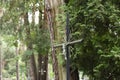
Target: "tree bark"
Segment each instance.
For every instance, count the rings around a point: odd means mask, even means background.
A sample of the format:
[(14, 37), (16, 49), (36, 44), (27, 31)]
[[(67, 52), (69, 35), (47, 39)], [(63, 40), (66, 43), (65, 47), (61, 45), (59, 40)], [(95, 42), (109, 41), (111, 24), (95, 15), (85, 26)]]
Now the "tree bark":
[[(31, 79), (32, 80), (37, 80), (37, 74), (36, 70), (37, 72), (36, 68), (36, 64), (34, 54), (33, 52), (29, 57), (28, 64), (27, 62), (28, 66), (29, 72)], [(28, 18), (28, 13), (25, 13), (24, 18), (24, 24), (26, 27), (27, 40), (26, 38), (27, 42), (28, 41), (27, 47), (29, 47), (26, 49), (32, 51), (32, 45), (30, 35), (30, 27), (27, 26), (29, 25)]]
[(2, 80), (2, 55), (1, 46), (1, 42), (0, 44), (0, 80)]
[[(32, 53), (29, 57), (28, 64), (29, 64), (28, 68), (29, 66), (29, 70), (30, 74), (29, 72), (31, 79), (32, 80), (37, 80), (37, 72), (35, 59), (34, 53)], [(32, 50), (32, 44), (29, 44), (28, 46), (28, 50)]]
[(39, 52), (38, 57), (38, 80), (41, 80), (41, 71), (40, 73), (41, 69), (42, 60), (42, 56)]
[[(47, 80), (48, 76), (48, 54), (45, 53), (47, 52), (43, 53), (46, 55), (42, 55), (44, 54), (39, 52), (38, 57), (38, 80)], [(42, 30), (46, 30), (45, 29), (47, 25), (42, 23), (44, 22), (42, 21), (47, 22), (45, 21), (46, 19), (46, 15), (44, 12), (44, 18), (42, 18), (43, 13), (42, 10), (42, 6), (39, 7), (39, 13), (40, 11), (39, 16), (39, 27), (37, 31), (40, 32), (41, 28)], [(41, 4), (40, 3), (40, 5), (41, 5)]]
[(30, 72), (31, 80), (37, 80), (37, 76), (36, 67), (34, 55), (33, 53), (30, 57), (29, 64), (31, 65), (29, 66)]
[(48, 66), (48, 55), (43, 55), (39, 54), (38, 59), (38, 80), (47, 80), (47, 76), (48, 68), (47, 70)]
[[(17, 58), (16, 63), (16, 80), (19, 80), (19, 63)], [(18, 47), (16, 47), (16, 56), (18, 56), (19, 50), (18, 52)]]
[[(51, 53), (53, 65), (53, 70), (55, 75), (55, 79), (53, 80), (59, 80), (59, 74), (58, 65), (58, 61), (56, 55), (55, 49), (53, 45), (54, 43), (55, 38), (54, 34), (54, 30), (53, 26), (55, 25), (53, 25), (54, 17), (51, 15), (55, 14), (52, 12), (51, 13), (50, 0), (45, 0), (45, 5), (47, 16), (47, 20), (49, 28), (50, 36), (51, 45), (51, 49), (52, 55)], [(53, 14), (52, 14), (52, 13), (53, 13)]]
[(69, 80), (79, 80), (79, 74), (78, 69), (75, 69), (75, 70), (71, 68), (70, 70), (71, 72), (70, 71), (71, 77), (71, 79)]

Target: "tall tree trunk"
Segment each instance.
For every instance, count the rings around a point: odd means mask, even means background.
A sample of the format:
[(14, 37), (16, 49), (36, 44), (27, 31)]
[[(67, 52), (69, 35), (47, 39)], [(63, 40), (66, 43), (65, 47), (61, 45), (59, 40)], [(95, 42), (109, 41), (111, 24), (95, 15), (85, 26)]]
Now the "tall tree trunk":
[[(42, 55), (44, 54), (39, 52), (38, 57), (38, 80), (47, 80), (48, 74), (48, 54), (44, 53), (46, 55)], [(45, 30), (46, 24), (43, 24), (43, 21), (46, 21), (44, 20), (46, 16), (45, 15), (44, 13), (44, 18), (42, 18), (43, 13), (42, 12), (42, 6), (39, 7), (39, 13), (40, 11), (39, 16), (39, 27), (37, 31), (40, 32), (41, 28), (43, 30)], [(41, 4), (40, 3), (40, 5), (41, 5)]]
[[(39, 51), (38, 56), (38, 73), (37, 71), (38, 75), (38, 80), (42, 80), (41, 77), (42, 77), (41, 73), (42, 63), (42, 55)], [(39, 9), (39, 26), (37, 30), (39, 34), (41, 28), (43, 27), (42, 20), (43, 22), (42, 17), (42, 8), (41, 7), (43, 6), (40, 6)], [(41, 5), (40, 3), (39, 5)]]
[[(19, 80), (19, 63), (17, 58), (16, 63), (16, 80)], [(16, 47), (16, 56), (18, 56), (19, 52), (18, 47)]]
[(39, 54), (38, 59), (38, 80), (47, 80), (47, 73), (48, 69), (47, 71), (48, 65), (48, 55), (43, 55)]
[[(36, 64), (34, 54), (33, 52), (29, 57), (29, 60), (27, 64), (28, 64), (30, 77), (31, 77), (31, 80), (37, 80), (37, 74), (36, 70), (37, 72), (36, 68)], [(27, 12), (24, 16), (24, 24), (26, 27), (27, 40), (28, 42), (27, 46), (28, 48), (27, 49), (31, 51), (32, 51), (32, 44), (30, 40), (31, 40), (30, 35), (30, 27), (27, 26), (29, 25), (28, 18), (28, 14)]]
[(48, 59), (47, 55), (46, 55), (42, 57), (42, 63), (41, 72), (41, 76), (42, 74), (41, 80), (47, 80), (47, 67)]
[(42, 60), (42, 56), (39, 52), (38, 57), (38, 80), (41, 80), (41, 76), (42, 78), (41, 73), (41, 68)]
[(44, 79), (42, 80), (47, 80), (48, 78), (48, 55), (46, 55), (44, 59), (45, 63), (44, 61), (44, 67), (43, 65), (44, 71)]
[[(28, 62), (29, 66), (29, 69), (31, 80), (37, 80), (37, 73), (36, 66), (35, 57), (33, 53), (30, 55), (30, 58)], [(28, 46), (28, 50), (32, 50), (32, 45), (30, 43)]]
[[(32, 53), (29, 57), (28, 64), (27, 62), (28, 66), (27, 64), (29, 71), (29, 73), (28, 73), (30, 77), (31, 80), (37, 80), (37, 72), (35, 58), (34, 53)], [(30, 43), (26, 46), (28, 47), (27, 50), (32, 51), (32, 44)], [(28, 37), (27, 39), (29, 39)]]
[[(55, 79), (53, 80), (59, 80), (59, 75), (58, 64), (58, 60), (57, 59), (55, 50), (54, 45), (55, 36), (54, 35), (54, 31), (53, 27), (54, 25), (53, 21), (55, 21), (53, 19), (55, 18), (51, 15), (55, 14), (52, 12), (51, 11), (52, 8), (50, 6), (50, 1), (49, 0), (45, 0), (45, 5), (47, 16), (47, 20), (49, 28), (50, 36), (51, 46), (51, 50), (52, 54), (50, 55), (52, 55), (53, 69), (55, 75)], [(52, 13), (53, 13), (53, 14), (52, 14)]]
[(1, 45), (1, 41), (0, 43), (0, 80), (2, 80), (2, 56)]
[(79, 74), (78, 69), (71, 69), (73, 68), (70, 69), (71, 73), (70, 71), (71, 77), (71, 79), (69, 80), (79, 80)]

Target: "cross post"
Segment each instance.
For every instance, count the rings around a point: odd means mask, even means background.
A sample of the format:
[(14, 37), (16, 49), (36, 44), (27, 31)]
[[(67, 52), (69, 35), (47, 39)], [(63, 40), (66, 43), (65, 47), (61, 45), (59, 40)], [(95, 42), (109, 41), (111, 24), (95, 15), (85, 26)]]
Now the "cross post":
[[(70, 80), (70, 63), (69, 52), (70, 54), (69, 50), (70, 52), (69, 47), (67, 44), (65, 50), (66, 48), (66, 73), (67, 71), (66, 76), (67, 74), (66, 80)], [(69, 34), (70, 34), (69, 21), (69, 15), (67, 11), (66, 18), (66, 41), (67, 43), (70, 39)]]
[(67, 42), (59, 44), (54, 44), (54, 48), (57, 48), (62, 47), (63, 51), (63, 53), (65, 53), (66, 66), (67, 74), (66, 72), (67, 80), (70, 80), (70, 66), (69, 53), (69, 46), (75, 44), (80, 43), (84, 40), (82, 39), (78, 39), (80, 40), (76, 40), (71, 42)]
[(69, 56), (70, 54), (69, 45), (70, 45), (82, 42), (82, 39), (70, 42), (69, 43), (70, 38), (69, 35), (70, 35), (69, 22), (69, 16), (67, 12), (67, 14), (66, 17), (67, 15), (66, 22), (66, 39), (65, 43), (54, 45), (54, 48), (61, 47), (63, 47), (63, 52), (65, 52), (66, 66), (66, 80), (70, 80), (70, 60)]

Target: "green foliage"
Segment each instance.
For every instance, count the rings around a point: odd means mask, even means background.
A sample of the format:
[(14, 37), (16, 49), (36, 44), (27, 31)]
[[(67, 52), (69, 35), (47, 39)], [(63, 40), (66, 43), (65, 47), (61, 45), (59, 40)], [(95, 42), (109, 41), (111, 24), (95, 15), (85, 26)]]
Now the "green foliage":
[(26, 55), (32, 55), (33, 53), (33, 51), (31, 50), (27, 50), (23, 53)]
[[(15, 63), (15, 59), (14, 61), (15, 56), (14, 51), (15, 51), (15, 47), (12, 46), (7, 44), (3, 39), (2, 42), (2, 46), (1, 44), (2, 47), (1, 48), (2, 52), (1, 50), (2, 54), (2, 60), (4, 68), (3, 70), (2, 68), (3, 72), (2, 71), (3, 77), (7, 77), (5, 78), (10, 77), (12, 78), (14, 75), (15, 77), (15, 66), (16, 68)], [(2, 40), (2, 37), (1, 38)], [(4, 54), (5, 54), (5, 55), (4, 56)]]
[[(46, 33), (49, 31), (45, 30), (39, 30), (39, 26), (43, 24), (42, 22), (41, 24), (42, 20), (39, 24), (40, 25), (38, 25), (31, 23), (27, 22), (29, 23), (27, 25), (23, 25), (24, 23), (25, 22), (21, 22), (23, 21), (19, 19), (24, 19), (24, 15), (27, 13), (25, 12), (29, 13), (33, 13), (33, 5), (34, 3), (36, 8), (35, 11), (42, 8), (43, 4), (40, 6), (42, 7), (37, 6), (36, 3), (37, 3), (41, 4), (42, 1), (38, 1), (38, 2), (35, 0), (30, 0), (26, 1), (22, 0), (18, 1), (10, 0), (12, 1), (7, 1), (7, 3), (4, 3), (5, 7), (4, 5), (5, 9), (5, 13), (1, 20), (1, 31), (2, 29), (1, 33), (4, 34), (8, 34), (6, 35), (10, 34), (14, 36), (15, 38), (15, 40), (13, 40), (14, 44), (13, 42), (14, 46), (18, 46), (17, 45), (16, 41), (19, 39), (19, 40), (27, 45), (31, 44), (35, 44), (35, 49), (37, 49), (37, 51), (40, 50), (42, 50), (38, 52), (42, 52), (41, 51), (45, 52), (49, 46), (49, 41), (47, 41), (49, 35)], [(27, 31), (28, 27), (30, 29), (30, 33), (28, 36)], [(44, 43), (45, 45), (42, 44)], [(28, 38), (29, 36), (29, 40)], [(39, 49), (40, 48), (42, 49)]]
[(119, 79), (120, 69), (120, 60), (119, 56), (120, 42), (120, 7), (119, 5), (120, 1), (114, 0), (74, 0), (70, 0), (70, 2), (68, 5), (68, 9), (67, 7), (70, 17), (70, 22), (71, 38), (72, 36), (71, 40), (74, 40), (82, 38), (83, 40), (84, 41), (80, 44), (75, 45), (76, 49), (76, 51), (73, 51), (73, 53), (71, 57), (72, 63), (71, 65), (75, 67), (75, 66), (84, 72), (84, 74), (86, 74), (91, 77), (92, 77), (92, 80), (94, 79), (97, 80), (115, 80)]
[[(19, 64), (19, 68), (20, 72), (19, 70), (20, 73), (19, 74), (23, 76), (24, 73), (24, 77), (26, 72), (26, 67), (24, 62), (23, 62), (21, 58), (22, 58), (22, 54), (21, 54), (17, 56), (16, 55), (15, 51), (16, 53), (16, 46), (14, 44), (14, 40), (16, 40), (14, 36), (11, 35), (7, 36), (9, 35), (4, 35), (1, 37), (2, 41), (1, 39), (2, 45), (1, 44), (2, 48), (2, 60), (4, 68), (3, 70), (2, 68), (2, 74), (3, 78), (9, 78), (16, 79), (15, 75), (16, 77), (16, 62), (17, 60)], [(20, 77), (21, 79), (23, 78), (21, 77)]]
[(32, 39), (34, 46), (33, 46), (36, 51), (41, 54), (47, 54), (49, 50), (50, 46), (49, 36), (48, 31), (49, 30), (41, 29), (39, 31), (33, 34), (34, 36), (34, 38)]
[[(29, 58), (30, 55), (35, 54), (40, 54), (38, 53), (45, 55), (48, 53), (50, 45), (49, 39), (48, 35), (49, 37), (48, 31), (45, 29), (39, 29), (42, 27), (40, 26), (44, 24), (43, 20), (42, 22), (41, 20), (37, 26), (34, 22), (30, 23), (29, 20), (27, 24), (26, 24), (24, 19), (27, 12), (28, 17), (30, 16), (29, 13), (31, 13), (33, 15), (34, 12), (39, 10), (42, 9), (41, 11), (42, 11), (44, 7), (43, 5), (43, 1), (41, 0), (7, 0), (2, 3), (1, 1), (0, 4), (1, 4), (0, 7), (5, 8), (5, 10), (4, 14), (2, 18), (0, 18), (0, 34), (4, 40), (8, 47), (5, 48), (9, 49), (8, 48), (12, 49), (12, 52), (8, 51), (9, 52), (3, 51), (5, 56), (5, 60), (7, 63), (5, 65), (4, 74), (7, 74), (3, 76), (6, 77), (12, 77), (16, 76), (16, 70), (15, 66), (16, 62), (14, 61), (21, 61), (20, 66), (20, 75), (24, 74), (25, 77), (26, 75), (26, 64), (24, 64)], [(24, 53), (24, 50), (19, 52), (21, 53), (16, 56), (15, 53), (15, 49), (16, 47), (20, 47), (19, 42), (24, 46), (30, 47), (28, 46), (29, 44), (32, 49), (26, 50)], [(35, 9), (33, 12), (33, 8), (35, 4)], [(42, 14), (40, 13), (39, 15), (41, 16)], [(28, 20), (28, 19), (29, 18), (25, 19)], [(29, 31), (30, 29), (30, 33)], [(14, 50), (13, 48), (14, 46)]]

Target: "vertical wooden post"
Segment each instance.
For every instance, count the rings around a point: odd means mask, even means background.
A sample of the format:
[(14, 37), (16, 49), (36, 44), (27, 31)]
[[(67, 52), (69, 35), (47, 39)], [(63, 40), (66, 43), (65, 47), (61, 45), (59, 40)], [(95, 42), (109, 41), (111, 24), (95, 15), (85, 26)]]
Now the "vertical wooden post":
[[(16, 80), (19, 80), (19, 62), (17, 58), (16, 63)], [(18, 47), (16, 47), (16, 58), (18, 55)]]
[[(68, 78), (65, 80), (70, 80), (70, 64), (69, 51), (69, 45), (66, 45), (66, 71), (67, 69), (66, 73), (67, 71), (66, 76), (67, 74), (66, 78)], [(69, 16), (67, 12), (66, 17), (66, 42), (70, 41), (69, 40), (70, 29), (69, 28)]]

